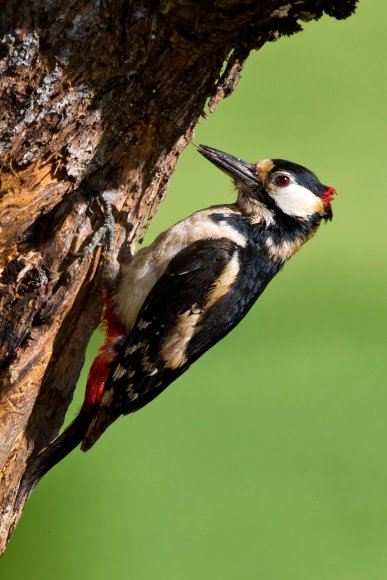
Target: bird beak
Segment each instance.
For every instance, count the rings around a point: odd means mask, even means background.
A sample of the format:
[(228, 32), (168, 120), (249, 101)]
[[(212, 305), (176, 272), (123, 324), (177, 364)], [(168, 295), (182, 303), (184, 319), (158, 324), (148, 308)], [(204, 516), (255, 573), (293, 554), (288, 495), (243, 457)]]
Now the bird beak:
[(199, 152), (207, 159), (228, 175), (234, 179), (242, 182), (246, 185), (256, 188), (261, 182), (257, 174), (254, 164), (248, 163), (236, 157), (210, 147), (203, 145), (198, 145), (197, 147)]

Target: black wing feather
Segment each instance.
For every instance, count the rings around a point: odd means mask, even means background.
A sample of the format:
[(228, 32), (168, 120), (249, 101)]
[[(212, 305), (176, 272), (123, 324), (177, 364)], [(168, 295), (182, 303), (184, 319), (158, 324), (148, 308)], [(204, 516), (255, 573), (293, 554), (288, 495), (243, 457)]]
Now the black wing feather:
[(90, 447), (103, 430), (121, 414), (128, 414), (141, 408), (153, 399), (190, 366), (200, 355), (225, 334), (224, 326), (215, 324), (207, 325), (206, 339), (201, 341), (201, 347), (195, 354), (176, 368), (167, 367), (162, 347), (175, 331), (180, 318), (184, 313), (188, 321), (191, 314), (198, 320), (200, 313), (204, 311), (209, 293), (232, 258), (241, 247), (226, 238), (197, 241), (183, 250), (172, 259), (166, 271), (156, 283), (145, 302), (134, 325), (120, 350), (117, 359), (119, 363), (113, 368), (105, 385), (101, 408), (92, 424), (84, 441), (83, 449)]

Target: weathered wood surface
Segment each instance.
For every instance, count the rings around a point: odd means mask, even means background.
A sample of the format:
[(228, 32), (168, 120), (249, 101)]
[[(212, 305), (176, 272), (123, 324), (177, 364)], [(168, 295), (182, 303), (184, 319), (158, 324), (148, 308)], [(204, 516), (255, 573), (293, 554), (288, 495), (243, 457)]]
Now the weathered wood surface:
[(289, 0), (217, 0), (213, 2), (189, 0), (2, 0), (0, 12), (0, 476), (0, 554), (21, 513), (12, 506), (26, 460), (33, 450), (44, 446), (59, 431), (83, 362), (86, 345), (100, 318), (100, 276), (101, 250), (82, 260), (71, 253), (84, 246), (101, 219), (96, 192), (105, 192), (114, 205), (117, 222), (117, 252), (126, 241), (132, 246), (143, 225), (152, 218), (163, 196), (179, 155), (191, 138), (193, 130), (207, 103), (212, 112), (221, 98), (230, 95), (238, 81), (243, 64), (250, 51), (269, 41), (301, 29), (299, 22), (320, 17), (324, 11), (337, 18), (345, 18), (353, 12), (355, 0)]

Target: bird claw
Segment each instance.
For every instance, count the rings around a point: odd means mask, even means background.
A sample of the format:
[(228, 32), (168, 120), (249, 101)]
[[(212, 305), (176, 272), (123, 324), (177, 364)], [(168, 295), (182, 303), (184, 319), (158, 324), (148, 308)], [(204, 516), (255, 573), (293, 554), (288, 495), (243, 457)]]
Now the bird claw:
[(80, 251), (71, 253), (76, 257), (84, 257), (92, 253), (96, 247), (106, 247), (108, 252), (110, 253), (114, 252), (115, 246), (115, 223), (112, 211), (112, 206), (102, 193), (99, 198), (102, 206), (103, 211), (104, 223), (94, 233), (90, 242)]

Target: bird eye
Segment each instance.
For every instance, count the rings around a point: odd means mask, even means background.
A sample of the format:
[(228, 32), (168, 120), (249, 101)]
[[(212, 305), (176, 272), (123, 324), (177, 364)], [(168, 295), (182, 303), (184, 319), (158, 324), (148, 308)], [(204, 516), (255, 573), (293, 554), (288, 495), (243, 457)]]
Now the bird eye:
[(290, 180), (288, 176), (284, 174), (282, 174), (275, 177), (275, 184), (280, 187), (285, 187), (289, 184)]

